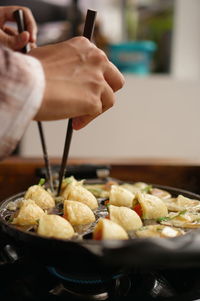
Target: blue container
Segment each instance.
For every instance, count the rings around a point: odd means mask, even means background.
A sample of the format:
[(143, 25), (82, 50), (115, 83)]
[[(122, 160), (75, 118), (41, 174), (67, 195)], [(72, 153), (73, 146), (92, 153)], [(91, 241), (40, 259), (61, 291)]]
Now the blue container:
[(147, 75), (151, 72), (151, 68), (152, 58), (154, 53), (157, 48), (155, 43), (151, 41), (129, 41), (131, 42), (127, 42), (118, 44), (111, 44), (109, 47), (109, 57), (112, 62), (116, 65), (121, 72), (132, 73), (143, 75)]

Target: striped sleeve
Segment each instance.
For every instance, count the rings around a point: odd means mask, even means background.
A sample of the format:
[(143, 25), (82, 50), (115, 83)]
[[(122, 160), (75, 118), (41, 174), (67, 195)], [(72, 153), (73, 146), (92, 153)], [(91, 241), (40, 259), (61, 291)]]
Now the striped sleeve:
[(0, 159), (4, 158), (12, 152), (23, 135), (27, 127), (32, 119), (36, 114), (41, 104), (45, 86), (45, 81), (43, 69), (39, 61), (32, 57), (18, 53), (0, 46)]

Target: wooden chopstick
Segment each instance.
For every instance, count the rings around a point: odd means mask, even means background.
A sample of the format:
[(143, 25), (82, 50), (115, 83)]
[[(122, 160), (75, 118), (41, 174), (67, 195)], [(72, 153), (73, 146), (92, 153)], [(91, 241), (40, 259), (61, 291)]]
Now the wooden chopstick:
[[(54, 191), (52, 174), (51, 169), (51, 168), (48, 156), (46, 144), (44, 134), (42, 123), (39, 120), (37, 123), (41, 142), (42, 146), (43, 154), (43, 158), (44, 158), (47, 176), (48, 181), (49, 179), (50, 188), (52, 192)], [(13, 15), (17, 23), (18, 31), (20, 33), (24, 31), (25, 31), (25, 24), (24, 19), (23, 10), (19, 9), (15, 11), (14, 11)], [(21, 51), (21, 52), (26, 53), (30, 52), (30, 48), (28, 44), (26, 45), (25, 45)]]
[[(63, 154), (61, 164), (59, 175), (59, 183), (58, 187), (57, 196), (59, 196), (62, 184), (62, 182), (66, 168), (69, 152), (70, 145), (73, 132), (72, 122), (72, 118), (70, 118), (68, 122), (67, 132), (65, 142)], [(85, 22), (83, 36), (91, 40), (93, 33), (96, 15), (97, 13), (96, 11), (90, 10), (88, 8)]]

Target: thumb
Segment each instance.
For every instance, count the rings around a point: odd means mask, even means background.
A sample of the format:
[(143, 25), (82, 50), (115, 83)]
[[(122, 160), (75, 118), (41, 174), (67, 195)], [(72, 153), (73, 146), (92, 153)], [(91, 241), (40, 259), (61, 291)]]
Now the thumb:
[(29, 42), (30, 34), (27, 32), (25, 31), (21, 33), (20, 34), (11, 36), (12, 35), (7, 35), (7, 46), (13, 49), (14, 50), (20, 50)]

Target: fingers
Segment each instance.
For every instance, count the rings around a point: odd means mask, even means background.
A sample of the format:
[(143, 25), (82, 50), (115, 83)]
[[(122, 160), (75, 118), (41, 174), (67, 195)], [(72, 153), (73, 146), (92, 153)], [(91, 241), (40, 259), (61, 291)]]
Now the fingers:
[(117, 91), (123, 87), (125, 81), (123, 76), (117, 68), (117, 67), (112, 64), (108, 59), (104, 52), (101, 50), (97, 48), (94, 48), (94, 49), (90, 56), (90, 63), (94, 64), (95, 66), (99, 66), (102, 70), (104, 77), (104, 78), (109, 85), (115, 93)]
[(30, 50), (31, 50), (37, 47), (37, 44), (35, 43), (29, 43), (29, 46)]
[[(0, 39), (1, 43), (10, 48), (14, 50), (20, 50), (28, 43), (29, 39), (29, 34), (28, 32), (24, 32), (20, 34), (16, 35), (11, 35), (4, 32), (5, 31), (0, 30)], [(8, 31), (7, 29), (5, 30), (10, 32), (8, 33), (11, 33), (10, 28)]]
[(41, 108), (36, 116), (37, 120), (54, 120), (66, 118), (73, 118), (73, 129), (78, 130), (84, 127), (95, 118), (112, 107), (115, 102), (115, 92), (123, 86), (124, 81), (123, 77), (117, 69), (113, 66), (104, 53), (85, 38), (83, 37), (78, 37), (61, 43), (38, 48), (29, 54), (38, 59), (42, 64), (45, 74), (46, 83), (44, 97)]
[(74, 118), (73, 119), (73, 124), (72, 122), (73, 128), (73, 129), (78, 130), (82, 129), (84, 127), (94, 119), (109, 109), (114, 105), (115, 101), (115, 96), (111, 87), (106, 83), (105, 84), (105, 88), (102, 93), (101, 95), (102, 111), (102, 112), (93, 116), (89, 115), (82, 116)]
[(70, 40), (70, 44), (82, 49), (82, 53), (85, 53), (85, 49), (86, 50), (88, 62), (94, 67), (94, 66), (100, 68), (100, 69), (103, 73), (105, 79), (112, 89), (115, 92), (122, 88), (124, 84), (125, 81), (123, 76), (116, 67), (109, 60), (104, 52), (96, 47), (93, 43), (89, 42), (89, 40), (83, 37), (77, 37)]
[(30, 42), (35, 43), (37, 38), (37, 26), (34, 18), (31, 11), (29, 9), (25, 8), (23, 8), (24, 14), (25, 19), (26, 29), (30, 34)]
[(3, 27), (3, 31), (9, 35), (15, 36), (13, 35), (18, 35), (18, 31), (14, 28), (5, 26)]
[(116, 66), (109, 62), (105, 72), (104, 73), (104, 77), (107, 82), (111, 87), (113, 90), (115, 92), (122, 88), (124, 84), (125, 81), (123, 76), (119, 71)]
[(16, 36), (12, 37), (9, 38), (11, 39), (8, 39), (10, 43), (10, 47), (15, 50), (21, 50), (24, 46), (28, 44), (30, 35), (29, 34), (27, 31), (26, 32), (22, 32), (22, 33)]
[[(18, 32), (15, 28), (9, 27), (4, 26), (3, 31), (8, 35), (12, 37), (9, 37), (5, 35), (4, 38), (6, 42), (5, 43), (2, 39), (2, 34), (1, 36), (0, 34), (2, 43), (6, 44), (6, 46), (13, 49), (13, 50), (17, 50), (19, 51), (25, 46), (28, 44), (30, 49), (36, 48), (37, 47), (36, 43), (30, 43), (29, 40), (30, 35), (29, 34), (27, 31), (20, 34), (18, 34)], [(2, 32), (0, 29), (0, 33)]]
[(73, 128), (76, 130), (82, 129), (84, 127), (94, 119), (98, 116), (103, 113), (114, 105), (115, 101), (114, 93), (123, 87), (125, 81), (123, 76), (119, 71), (108, 59), (104, 53), (100, 50), (95, 49), (97, 50), (92, 54), (91, 53), (90, 61), (96, 65), (102, 65), (102, 69), (104, 80), (104, 85), (105, 87), (101, 95), (102, 109), (101, 113), (92, 116), (88, 115), (77, 117), (73, 119)]
[(13, 6), (7, 6), (5, 7), (0, 7), (0, 24), (1, 28), (7, 21), (15, 21), (13, 14), (14, 12), (15, 11), (20, 9), (23, 10), (24, 14), (24, 18), (26, 29), (29, 33), (30, 34), (29, 39), (30, 42), (36, 42), (37, 30), (37, 26), (33, 16), (30, 10), (31, 9), (25, 8), (27, 7)]

